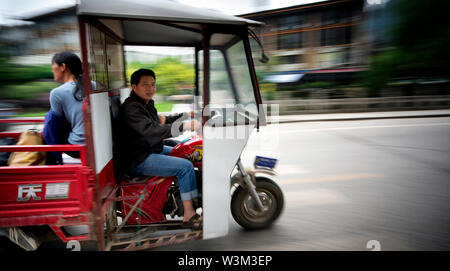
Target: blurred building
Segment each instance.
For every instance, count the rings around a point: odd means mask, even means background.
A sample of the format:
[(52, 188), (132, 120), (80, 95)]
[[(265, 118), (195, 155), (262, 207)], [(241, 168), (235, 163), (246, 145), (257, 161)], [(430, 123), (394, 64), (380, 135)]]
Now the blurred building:
[[(380, 13), (385, 12), (380, 5), (372, 5), (367, 3), (384, 2), (388, 0), (330, 0), (269, 10), (266, 9), (272, 1), (266, 0), (254, 0), (262, 11), (246, 14), (239, 16), (264, 22), (266, 27), (257, 30), (266, 51), (270, 58), (269, 64), (259, 66), (258, 70), (267, 73), (266, 79), (275, 83), (293, 83), (315, 81), (334, 81), (347, 82), (355, 78), (358, 72), (362, 71), (366, 68), (371, 51), (383, 49), (376, 44), (383, 44), (384, 38), (381, 29), (386, 27), (387, 21)], [(76, 14), (76, 6), (72, 6), (24, 18), (30, 24), (18, 26), (1, 27), (0, 36), (0, 42), (3, 50), (14, 57), (14, 62), (21, 64), (48, 64), (53, 54), (60, 51), (68, 50), (79, 53), (79, 38)], [(160, 54), (129, 51), (126, 58), (130, 60), (154, 60), (160, 58)], [(192, 56), (186, 56), (183, 62), (192, 60)]]
[(246, 18), (261, 21), (266, 24), (264, 28), (257, 30), (263, 44), (266, 53), (270, 59), (271, 64), (260, 67), (262, 71), (269, 74), (265, 79), (274, 83), (294, 83), (312, 81), (351, 81), (357, 73), (364, 70), (367, 66), (367, 55), (364, 51), (366, 41), (363, 30), (365, 0), (331, 0), (326, 1), (252, 13), (240, 16)]
[[(28, 65), (49, 64), (54, 54), (63, 51), (72, 51), (80, 55), (81, 52), (80, 47), (78, 27), (78, 23), (76, 15), (76, 6), (72, 6), (46, 12), (21, 19), (26, 23), (21, 25), (7, 26), (0, 26), (0, 43), (2, 51), (12, 57), (13, 62), (17, 64)], [(170, 55), (167, 50), (155, 50), (151, 51), (135, 50), (131, 49), (126, 52), (126, 58), (130, 61), (155, 62), (159, 59)], [(176, 51), (173, 55), (181, 59), (182, 62), (189, 63), (193, 63), (194, 51), (188, 53)]]
[(394, 15), (390, 9), (385, 7), (390, 0), (366, 0), (364, 7), (364, 19), (363, 26), (362, 30), (364, 34), (363, 36), (364, 42), (366, 48), (366, 52), (371, 54), (375, 54), (380, 51), (382, 51), (391, 46), (391, 38), (389, 32), (390, 27), (393, 23), (394, 19)]
[(35, 15), (27, 18), (23, 18), (24, 21), (29, 22), (29, 24), (19, 26), (3, 27), (0, 36), (0, 41), (5, 52), (14, 57), (14, 61), (20, 64), (49, 64), (54, 53), (62, 51), (71, 51), (79, 53), (80, 49), (79, 44), (79, 37), (76, 16), (76, 6), (69, 7)]

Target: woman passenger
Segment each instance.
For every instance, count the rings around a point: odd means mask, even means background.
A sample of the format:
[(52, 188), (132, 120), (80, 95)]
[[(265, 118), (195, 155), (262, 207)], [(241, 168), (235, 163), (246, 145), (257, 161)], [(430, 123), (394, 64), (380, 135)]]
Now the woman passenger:
[[(51, 145), (56, 144), (85, 144), (85, 136), (82, 106), (83, 97), (82, 80), (82, 64), (80, 58), (75, 54), (71, 52), (61, 52), (54, 55), (52, 61), (52, 71), (55, 81), (63, 83), (62, 85), (54, 89), (50, 93), (50, 104), (51, 108), (46, 117), (44, 128), (44, 139), (46, 143)], [(79, 158), (79, 152), (64, 152), (75, 158)], [(61, 163), (59, 154), (55, 159), (57, 164)]]

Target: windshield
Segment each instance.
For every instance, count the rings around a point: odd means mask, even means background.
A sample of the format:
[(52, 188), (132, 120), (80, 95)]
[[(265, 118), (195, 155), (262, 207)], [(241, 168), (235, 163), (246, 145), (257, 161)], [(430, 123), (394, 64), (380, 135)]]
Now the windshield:
[(211, 116), (220, 115), (224, 125), (232, 125), (247, 124), (256, 122), (258, 111), (246, 55), (243, 41), (234, 35), (214, 34), (210, 40), (219, 39), (224, 39), (226, 35), (230, 41), (224, 46), (214, 46), (210, 51), (210, 99), (209, 108), (211, 112)]

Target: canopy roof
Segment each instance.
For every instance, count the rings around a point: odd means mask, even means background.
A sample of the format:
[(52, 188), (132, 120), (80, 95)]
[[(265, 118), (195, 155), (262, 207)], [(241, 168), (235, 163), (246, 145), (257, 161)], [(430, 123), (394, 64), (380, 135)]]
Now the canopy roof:
[(219, 12), (206, 9), (202, 9), (168, 1), (154, 0), (114, 0), (102, 1), (80, 0), (77, 12), (78, 16), (91, 16), (96, 18), (111, 30), (127, 44), (169, 45), (176, 46), (193, 46), (202, 41), (202, 36), (200, 31), (203, 25), (242, 26), (242, 27), (259, 26), (264, 25), (260, 22), (225, 14)]

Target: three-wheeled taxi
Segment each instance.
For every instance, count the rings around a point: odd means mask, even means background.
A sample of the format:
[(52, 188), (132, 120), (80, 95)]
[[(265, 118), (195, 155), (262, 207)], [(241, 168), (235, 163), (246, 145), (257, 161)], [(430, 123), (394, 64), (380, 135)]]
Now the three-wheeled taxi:
[[(266, 124), (248, 36), (255, 36), (251, 29), (262, 23), (207, 10), (199, 9), (167, 1), (142, 1), (124, 0), (94, 1), (80, 0), (77, 9), (77, 13), (83, 65), (84, 91), (83, 109), (86, 139), (85, 145), (28, 145), (0, 146), (0, 152), (26, 152), (79, 151), (81, 158), (79, 163), (55, 165), (0, 167), (0, 234), (26, 250), (35, 250), (44, 242), (57, 238), (76, 248), (80, 242), (89, 240), (97, 242), (99, 250), (131, 250), (144, 249), (196, 239), (207, 239), (227, 235), (230, 211), (237, 223), (248, 229), (267, 228), (278, 218), (283, 208), (283, 193), (271, 178), (276, 160), (258, 156), (253, 170), (246, 170), (239, 159), (253, 128)], [(177, 183), (174, 177), (166, 178), (155, 176), (130, 176), (117, 171), (117, 158), (116, 123), (121, 103), (129, 94), (125, 69), (124, 45), (167, 46), (191, 47), (195, 55), (195, 97), (194, 108), (202, 124), (202, 134), (188, 137), (178, 142), (170, 154), (191, 160), (196, 170), (200, 199), (195, 205), (203, 215), (202, 229), (186, 227), (179, 218), (183, 213)], [(1, 137), (19, 137), (19, 133), (1, 133)], [(9, 120), (3, 122), (21, 122), (30, 120)]]

